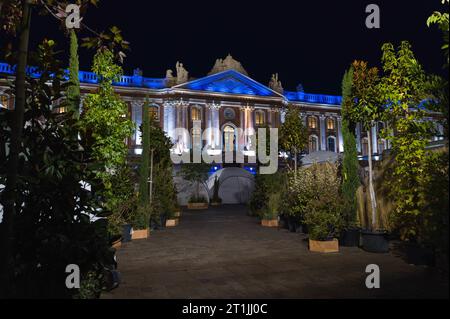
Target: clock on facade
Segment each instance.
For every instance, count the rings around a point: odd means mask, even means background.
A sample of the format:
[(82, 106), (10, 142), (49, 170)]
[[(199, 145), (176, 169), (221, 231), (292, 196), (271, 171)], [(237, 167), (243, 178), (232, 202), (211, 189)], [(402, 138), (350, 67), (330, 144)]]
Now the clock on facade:
[(231, 108), (226, 108), (224, 111), (224, 118), (228, 120), (233, 120), (235, 117), (235, 111)]

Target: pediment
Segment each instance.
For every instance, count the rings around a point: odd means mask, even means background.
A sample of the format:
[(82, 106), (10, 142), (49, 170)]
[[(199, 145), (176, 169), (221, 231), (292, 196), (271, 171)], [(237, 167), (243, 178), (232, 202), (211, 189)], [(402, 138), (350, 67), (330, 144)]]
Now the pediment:
[(250, 95), (257, 96), (278, 97), (282, 97), (284, 96), (274, 91), (268, 87), (250, 78), (249, 77), (234, 70), (229, 70), (211, 75), (186, 83), (175, 86), (172, 88), (184, 89), (198, 91), (212, 92), (228, 94)]

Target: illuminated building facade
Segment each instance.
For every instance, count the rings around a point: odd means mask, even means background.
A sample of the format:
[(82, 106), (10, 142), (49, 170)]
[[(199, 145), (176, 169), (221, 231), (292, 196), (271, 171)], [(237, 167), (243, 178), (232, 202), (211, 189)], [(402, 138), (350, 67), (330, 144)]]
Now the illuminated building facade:
[[(130, 117), (136, 125), (136, 132), (127, 142), (131, 155), (139, 155), (141, 151), (141, 141), (139, 127), (142, 122), (142, 107), (147, 96), (149, 100), (150, 113), (154, 114), (159, 124), (175, 144), (175, 149), (181, 152), (190, 151), (192, 135), (201, 133), (193, 127), (200, 127), (202, 132), (209, 129), (203, 146), (207, 146), (211, 151), (219, 152), (232, 149), (237, 152), (245, 152), (249, 147), (249, 137), (241, 132), (248, 132), (251, 136), (258, 127), (280, 127), (284, 120), (286, 106), (298, 107), (309, 134), (307, 152), (328, 151), (338, 153), (344, 152), (342, 135), (341, 96), (305, 93), (300, 85), (297, 91), (284, 90), (277, 74), (273, 75), (268, 85), (264, 85), (251, 78), (239, 62), (229, 55), (224, 59), (217, 59), (212, 69), (204, 78), (192, 78), (181, 63), (176, 62), (176, 71), (168, 70), (163, 78), (146, 78), (138, 68), (132, 76), (122, 76), (115, 86), (116, 91), (128, 105)], [(380, 154), (390, 147), (388, 142), (379, 136), (385, 124), (380, 122), (375, 124), (371, 131), (371, 138), (357, 126), (356, 131), (358, 153), (363, 156), (367, 155), (370, 140), (375, 154)], [(95, 90), (98, 84), (97, 76), (91, 72), (80, 71), (81, 92), (83, 96)], [(7, 109), (13, 106), (13, 98), (8, 96), (6, 82), (0, 82), (0, 108)], [(7, 64), (0, 63), (0, 74), (13, 77), (14, 69)], [(174, 128), (185, 128), (189, 134), (177, 135)], [(437, 128), (442, 133), (443, 127)], [(28, 72), (34, 73), (31, 67)]]

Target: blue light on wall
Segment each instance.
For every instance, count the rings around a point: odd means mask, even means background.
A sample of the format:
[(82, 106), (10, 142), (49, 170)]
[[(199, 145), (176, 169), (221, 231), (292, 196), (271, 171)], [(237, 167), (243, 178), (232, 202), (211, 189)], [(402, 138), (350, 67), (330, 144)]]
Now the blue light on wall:
[(243, 94), (263, 96), (274, 96), (274, 94), (271, 90), (255, 81), (254, 81), (234, 70), (230, 70), (215, 74), (202, 78), (181, 86), (181, 87), (193, 90), (216, 92), (234, 94)]
[(256, 167), (252, 166), (244, 166), (244, 169), (251, 173), (252, 175), (256, 175)]
[(215, 164), (211, 166), (209, 171), (209, 175), (212, 175), (213, 174), (222, 168), (220, 164)]

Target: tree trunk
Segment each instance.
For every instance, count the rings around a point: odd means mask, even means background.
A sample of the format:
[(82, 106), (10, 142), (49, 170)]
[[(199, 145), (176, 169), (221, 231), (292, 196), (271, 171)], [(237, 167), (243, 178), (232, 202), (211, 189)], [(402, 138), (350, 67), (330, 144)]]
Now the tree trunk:
[(295, 178), (297, 178), (297, 151), (298, 150), (294, 149), (294, 166)]
[(15, 83), (16, 87), (16, 95), (15, 106), (9, 119), (9, 125), (11, 129), (11, 136), (9, 154), (7, 165), (7, 173), (6, 182), (3, 199), (3, 220), (0, 226), (0, 298), (5, 297), (10, 291), (12, 268), (11, 262), (13, 241), (13, 220), (16, 213), (15, 208), (15, 201), (17, 197), (17, 189), (19, 156), (21, 145), (26, 97), (25, 85), (26, 83), (26, 70), (28, 55), (28, 47), (30, 30), (31, 10), (31, 0), (24, 0), (22, 6), (23, 13), (20, 27), (18, 60)]
[(369, 191), (371, 204), (372, 216), (372, 226), (371, 224), (372, 231), (374, 231), (376, 226), (377, 220), (376, 221), (377, 214), (376, 195), (374, 190), (373, 181), (373, 177), (372, 156), (372, 145), (371, 147), (372, 139), (370, 133), (370, 128), (367, 132), (368, 136), (368, 152), (369, 174)]

